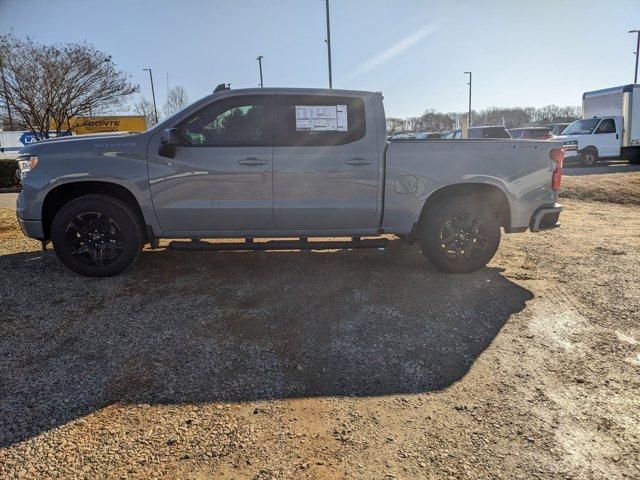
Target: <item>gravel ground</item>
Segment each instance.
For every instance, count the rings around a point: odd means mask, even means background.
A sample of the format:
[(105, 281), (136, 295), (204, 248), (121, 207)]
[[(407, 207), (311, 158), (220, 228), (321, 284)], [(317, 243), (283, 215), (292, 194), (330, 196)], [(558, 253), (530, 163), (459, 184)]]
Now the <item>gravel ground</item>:
[(77, 277), (19, 233), (11, 209), (0, 209), (0, 420), (0, 478), (420, 478), (501, 478), (625, 479), (640, 478), (640, 289), (640, 212), (637, 206), (568, 200), (560, 230), (506, 236), (491, 266), (471, 275), (451, 276), (434, 271), (415, 248), (394, 240), (387, 251), (326, 252), (181, 253), (164, 250), (145, 251), (136, 267), (124, 276), (102, 280)]

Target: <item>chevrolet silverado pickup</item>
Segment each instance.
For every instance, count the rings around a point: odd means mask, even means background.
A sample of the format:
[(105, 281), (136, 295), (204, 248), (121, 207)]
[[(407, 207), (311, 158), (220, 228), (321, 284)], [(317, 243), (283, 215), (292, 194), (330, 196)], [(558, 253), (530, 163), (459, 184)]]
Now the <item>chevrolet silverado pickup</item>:
[[(50, 240), (59, 259), (74, 272), (88, 276), (111, 276), (133, 265), (145, 244), (157, 249), (161, 238), (175, 239), (169, 246), (188, 249), (300, 249), (384, 247), (388, 233), (419, 246), (426, 257), (443, 272), (470, 273), (486, 265), (499, 247), (501, 233), (535, 231), (556, 227), (562, 206), (556, 203), (562, 173), (563, 151), (560, 142), (504, 139), (424, 140), (387, 141), (382, 94), (373, 92), (309, 89), (261, 89), (231, 90), (223, 87), (145, 132), (135, 134), (78, 136), (47, 140), (24, 146), (18, 158), (23, 177), (22, 190), (17, 199), (17, 218), (25, 235), (42, 241), (44, 249)], [(233, 243), (202, 240), (240, 237), (244, 242)]]

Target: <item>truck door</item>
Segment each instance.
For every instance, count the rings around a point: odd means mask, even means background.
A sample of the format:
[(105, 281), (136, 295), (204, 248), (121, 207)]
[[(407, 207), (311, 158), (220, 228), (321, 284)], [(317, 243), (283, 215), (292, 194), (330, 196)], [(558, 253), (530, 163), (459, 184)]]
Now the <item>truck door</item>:
[(620, 155), (620, 150), (622, 139), (622, 125), (621, 118), (617, 119), (611, 118), (603, 118), (594, 131), (594, 139), (600, 157), (616, 157)]
[(184, 144), (175, 147), (175, 158), (168, 158), (158, 155), (159, 133), (149, 144), (149, 177), (152, 199), (157, 219), (166, 234), (193, 235), (222, 232), (234, 232), (250, 230), (273, 229), (272, 205), (273, 201), (272, 177), (273, 135), (273, 94), (227, 96), (207, 105), (174, 126), (180, 129)]
[(373, 108), (365, 108), (365, 97), (312, 94), (277, 94), (276, 107), (276, 136), (274, 152), (274, 218), (276, 228), (282, 230), (349, 230), (373, 228), (377, 225), (378, 186), (380, 171), (375, 115)]

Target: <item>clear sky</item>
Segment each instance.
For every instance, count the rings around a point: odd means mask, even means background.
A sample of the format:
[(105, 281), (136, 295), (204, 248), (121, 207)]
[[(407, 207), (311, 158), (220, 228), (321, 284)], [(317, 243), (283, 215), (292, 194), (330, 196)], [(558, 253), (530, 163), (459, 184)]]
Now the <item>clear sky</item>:
[[(331, 0), (331, 15), (334, 88), (383, 91), (388, 116), (415, 116), (430, 108), (440, 111), (464, 111), (467, 107), (467, 84), (463, 71), (473, 70), (473, 108), (478, 109), (495, 106), (581, 105), (581, 92), (633, 82), (635, 37), (626, 31), (640, 28), (640, 0), (433, 1), (423, 0)], [(325, 5), (323, 0), (104, 0), (100, 1), (0, 0), (0, 31), (29, 36), (42, 43), (86, 41), (111, 54), (118, 67), (130, 73), (144, 95), (151, 99), (148, 74), (140, 69), (152, 67), (159, 106), (165, 101), (168, 72), (170, 85), (183, 85), (192, 101), (209, 93), (220, 82), (231, 82), (232, 88), (255, 87), (259, 82), (256, 55), (264, 55), (264, 86), (328, 86), (325, 35)]]

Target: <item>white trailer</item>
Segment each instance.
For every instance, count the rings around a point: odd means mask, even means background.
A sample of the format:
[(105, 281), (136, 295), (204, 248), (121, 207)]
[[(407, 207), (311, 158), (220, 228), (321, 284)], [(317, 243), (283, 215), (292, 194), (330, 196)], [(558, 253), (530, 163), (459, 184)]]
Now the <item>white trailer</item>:
[(0, 129), (0, 159), (16, 159), (19, 150), (28, 144), (37, 141), (36, 136), (27, 131), (4, 131)]

